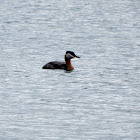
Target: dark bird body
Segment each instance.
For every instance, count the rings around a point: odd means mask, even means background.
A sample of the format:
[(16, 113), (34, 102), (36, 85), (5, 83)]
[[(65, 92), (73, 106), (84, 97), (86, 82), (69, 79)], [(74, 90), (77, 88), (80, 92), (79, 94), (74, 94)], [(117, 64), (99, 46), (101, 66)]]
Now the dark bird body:
[(60, 69), (69, 70), (73, 70), (74, 68), (72, 65), (70, 60), (73, 58), (81, 58), (77, 56), (76, 56), (74, 52), (70, 51), (67, 51), (65, 55), (65, 62), (53, 61), (48, 63), (41, 68), (46, 69)]
[(67, 68), (66, 62), (65, 62), (54, 61), (50, 62), (43, 66), (43, 69), (62, 69), (66, 70)]

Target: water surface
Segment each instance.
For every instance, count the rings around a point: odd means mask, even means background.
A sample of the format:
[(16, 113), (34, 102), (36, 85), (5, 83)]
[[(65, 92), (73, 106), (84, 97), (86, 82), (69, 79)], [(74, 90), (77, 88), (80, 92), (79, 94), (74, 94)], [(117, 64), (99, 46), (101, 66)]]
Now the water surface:
[[(28, 139), (26, 140), (39, 139), (82, 140), (97, 139), (106, 140), (133, 139), (137, 140), (140, 139), (140, 56), (140, 1), (138, 0), (109, 1), (101, 0), (82, 0), (78, 1), (58, 0), (47, 1), (41, 0), (19, 0), (10, 1), (6, 0), (0, 2), (0, 47), (1, 53), (0, 57), (1, 61), (0, 68), (1, 81), (0, 86), (0, 139)], [(78, 59), (73, 59), (72, 62), (75, 68), (73, 72), (68, 72), (61, 70), (42, 70), (43, 65), (50, 61), (57, 60), (64, 61), (64, 55), (67, 50), (73, 51), (82, 58)]]

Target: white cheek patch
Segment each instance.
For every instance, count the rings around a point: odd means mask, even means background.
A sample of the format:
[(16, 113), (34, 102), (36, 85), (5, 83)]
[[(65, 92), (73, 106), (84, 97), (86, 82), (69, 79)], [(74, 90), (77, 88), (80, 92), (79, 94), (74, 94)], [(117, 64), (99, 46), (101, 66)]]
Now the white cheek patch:
[(67, 55), (66, 53), (66, 57), (69, 59), (71, 59), (75, 56), (73, 56), (69, 53)]

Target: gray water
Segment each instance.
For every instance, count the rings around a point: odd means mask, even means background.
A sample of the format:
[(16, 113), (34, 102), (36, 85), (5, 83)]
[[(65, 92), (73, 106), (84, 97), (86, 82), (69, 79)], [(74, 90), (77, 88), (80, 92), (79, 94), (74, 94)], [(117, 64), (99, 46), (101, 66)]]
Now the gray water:
[[(106, 140), (140, 140), (140, 0), (86, 0), (50, 0), (5, 0), (0, 2), (0, 83), (0, 140), (37, 140), (41, 139), (70, 140), (87, 140), (91, 139)], [(67, 50), (73, 51), (82, 58), (78, 59), (73, 59), (72, 63), (75, 68), (72, 72), (67, 72), (63, 70), (43, 70), (42, 66), (50, 61), (57, 60), (64, 61), (64, 55)]]

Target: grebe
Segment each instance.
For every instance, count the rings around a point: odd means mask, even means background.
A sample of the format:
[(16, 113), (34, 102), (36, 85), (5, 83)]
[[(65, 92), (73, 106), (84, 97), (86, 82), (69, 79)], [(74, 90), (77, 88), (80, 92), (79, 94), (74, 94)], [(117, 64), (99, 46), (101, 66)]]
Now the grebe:
[(44, 69), (60, 69), (69, 70), (73, 70), (74, 68), (72, 65), (70, 60), (73, 58), (80, 58), (80, 57), (75, 55), (75, 53), (71, 51), (67, 51), (65, 55), (65, 62), (53, 61), (48, 63), (41, 68)]

